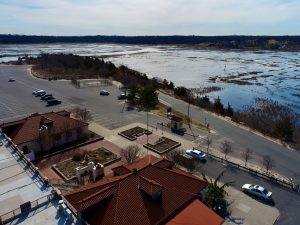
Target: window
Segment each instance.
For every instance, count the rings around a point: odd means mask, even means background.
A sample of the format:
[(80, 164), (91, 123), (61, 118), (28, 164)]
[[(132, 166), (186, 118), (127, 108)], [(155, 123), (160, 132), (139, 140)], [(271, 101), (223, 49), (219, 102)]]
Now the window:
[(77, 128), (76, 132), (78, 133), (76, 134), (80, 134), (79, 135), (83, 133), (83, 132), (82, 128)]

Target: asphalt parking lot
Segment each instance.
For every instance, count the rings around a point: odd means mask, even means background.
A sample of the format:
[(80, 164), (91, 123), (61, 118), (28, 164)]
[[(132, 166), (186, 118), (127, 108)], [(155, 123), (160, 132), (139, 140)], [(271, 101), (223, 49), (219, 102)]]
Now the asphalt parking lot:
[[(66, 109), (69, 110), (77, 106), (88, 108), (92, 112), (94, 121), (110, 129), (114, 129), (123, 126), (139, 119), (144, 120), (144, 112), (130, 111), (124, 110), (121, 114), (124, 104), (124, 100), (117, 100), (117, 96), (121, 93), (116, 86), (111, 86), (92, 88), (86, 88), (78, 89), (69, 83), (71, 81), (53, 81), (43, 80), (35, 78), (30, 75), (28, 66), (0, 66), (0, 120), (3, 121), (12, 120), (16, 118), (25, 116), (35, 112), (41, 112), (54, 111)], [(62, 104), (54, 106), (47, 107), (45, 102), (41, 101), (39, 97), (34, 97), (31, 92), (36, 89), (42, 89), (49, 93), (53, 94), (53, 96), (62, 101)], [(110, 96), (100, 96), (99, 92), (102, 88), (110, 92)], [(15, 78), (15, 82), (8, 82), (10, 77)]]

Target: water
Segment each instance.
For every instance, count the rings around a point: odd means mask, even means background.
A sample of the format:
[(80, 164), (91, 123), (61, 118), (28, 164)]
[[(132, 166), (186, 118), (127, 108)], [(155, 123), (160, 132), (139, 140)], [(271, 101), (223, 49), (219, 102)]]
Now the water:
[[(0, 62), (17, 59), (18, 56), (29, 55), (37, 55), (43, 52), (48, 53), (71, 53), (86, 56), (95, 56), (104, 57), (109, 60), (118, 65), (123, 64), (131, 68), (147, 74), (150, 77), (158, 77), (172, 81), (178, 86), (185, 86), (191, 88), (196, 88), (208, 86), (217, 86), (222, 88), (221, 91), (210, 93), (210, 97), (216, 98), (218, 95), (226, 106), (228, 102), (235, 108), (240, 108), (244, 105), (250, 103), (256, 97), (263, 97), (272, 99), (284, 104), (288, 105), (296, 111), (300, 112), (300, 52), (245, 51), (234, 51), (204, 50), (199, 48), (186, 46), (163, 46), (141, 45), (101, 44), (39, 44), (35, 45), (0, 45), (0, 55), (5, 56), (0, 58)], [(228, 77), (232, 80), (243, 80), (248, 85), (240, 85), (232, 83), (220, 82), (221, 77)], [(211, 78), (217, 78), (215, 83)]]

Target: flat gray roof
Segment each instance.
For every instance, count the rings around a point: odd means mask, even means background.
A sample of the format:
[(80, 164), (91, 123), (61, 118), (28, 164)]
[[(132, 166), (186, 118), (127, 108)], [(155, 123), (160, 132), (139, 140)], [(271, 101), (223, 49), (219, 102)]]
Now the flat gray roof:
[[(15, 150), (11, 149), (7, 144), (3, 144), (0, 148), (0, 206), (0, 216), (11, 211), (16, 209), (22, 204), (29, 201), (34, 201), (50, 194), (52, 190), (52, 187), (46, 185), (39, 179), (37, 175), (32, 172), (28, 167), (19, 157)], [(0, 132), (0, 141), (5, 143), (5, 138)]]

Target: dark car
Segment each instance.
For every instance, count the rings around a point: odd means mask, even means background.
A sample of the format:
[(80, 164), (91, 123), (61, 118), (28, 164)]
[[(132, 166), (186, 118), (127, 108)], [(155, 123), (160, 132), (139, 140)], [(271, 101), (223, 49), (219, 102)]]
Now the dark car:
[(108, 96), (109, 94), (109, 92), (105, 90), (101, 90), (99, 94), (103, 96)]
[(48, 96), (43, 99), (43, 101), (46, 101), (55, 99), (55, 97), (54, 97), (51, 95), (52, 96)]
[(56, 99), (52, 99), (47, 101), (47, 106), (51, 106), (61, 104), (61, 101), (60, 101)]
[(45, 98), (49, 97), (53, 97), (53, 95), (51, 94), (47, 94), (43, 96), (42, 95), (41, 100), (45, 100)]
[(122, 100), (127, 99), (127, 98), (126, 94), (123, 93), (118, 96), (118, 100)]
[(8, 81), (10, 82), (14, 82), (16, 80), (14, 78), (10, 77)]

